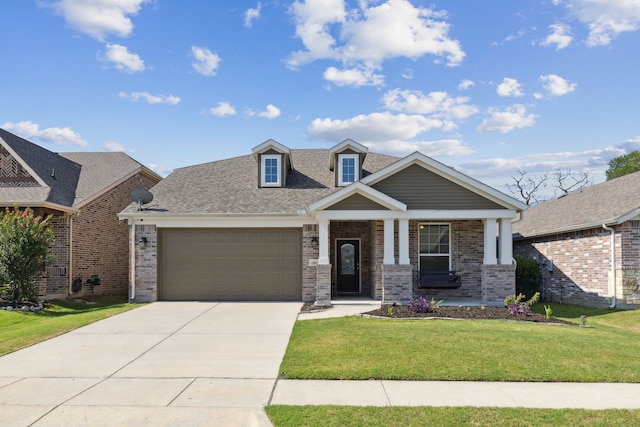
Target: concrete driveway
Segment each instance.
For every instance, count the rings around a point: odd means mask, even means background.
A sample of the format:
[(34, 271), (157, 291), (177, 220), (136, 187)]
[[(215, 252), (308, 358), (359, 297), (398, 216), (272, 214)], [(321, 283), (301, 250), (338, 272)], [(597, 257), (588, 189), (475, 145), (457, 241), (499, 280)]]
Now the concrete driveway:
[(273, 303), (157, 302), (95, 323), (58, 337), (0, 358), (0, 426), (63, 426), (104, 425), (203, 426), (207, 425), (266, 426), (272, 425), (262, 408), (268, 402), (301, 303)]

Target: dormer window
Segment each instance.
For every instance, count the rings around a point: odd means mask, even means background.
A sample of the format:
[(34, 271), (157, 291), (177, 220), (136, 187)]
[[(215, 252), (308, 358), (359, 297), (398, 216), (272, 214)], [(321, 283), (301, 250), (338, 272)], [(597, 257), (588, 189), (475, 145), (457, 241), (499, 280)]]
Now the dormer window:
[(281, 164), (282, 155), (263, 154), (261, 157), (261, 186), (266, 187), (280, 187), (282, 182), (281, 171), (282, 171)]
[(345, 186), (350, 184), (358, 180), (359, 176), (359, 156), (356, 154), (339, 154), (338, 157), (338, 186)]

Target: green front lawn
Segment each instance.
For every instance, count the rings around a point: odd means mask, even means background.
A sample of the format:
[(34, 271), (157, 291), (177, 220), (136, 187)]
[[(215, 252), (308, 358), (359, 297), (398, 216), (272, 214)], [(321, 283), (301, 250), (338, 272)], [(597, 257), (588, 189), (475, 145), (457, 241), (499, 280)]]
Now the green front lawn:
[(67, 301), (49, 301), (43, 310), (36, 312), (6, 311), (0, 309), (0, 356), (34, 344), (59, 335), (113, 315), (139, 307), (139, 305), (128, 304), (121, 299), (116, 300), (103, 298), (97, 298), (96, 305)]
[(482, 408), (462, 407), (458, 408), (440, 407), (357, 407), (335, 406), (281, 406), (275, 405), (264, 408), (276, 427), (292, 426), (301, 427), (311, 426), (336, 427), (369, 427), (452, 426), (563, 426), (572, 427), (582, 425), (606, 427), (640, 425), (640, 411), (630, 410), (573, 410), (513, 408)]
[[(288, 379), (356, 379), (506, 381), (629, 382), (640, 382), (640, 330), (640, 311), (614, 312), (557, 305), (552, 308), (558, 317), (572, 317), (571, 310), (588, 314), (586, 327), (539, 324), (524, 322), (431, 320), (397, 320), (364, 318), (355, 316), (348, 317), (300, 321), (296, 322), (281, 368)], [(580, 315), (576, 314), (574, 320), (580, 321)]]
[[(297, 321), (281, 369), (287, 379), (363, 379), (504, 381), (633, 382), (640, 382), (640, 311), (617, 311), (553, 304), (554, 316), (582, 324), (581, 315), (586, 315), (586, 327), (495, 321), (412, 320), (371, 319), (354, 317)], [(540, 425), (571, 426), (579, 425), (608, 426), (640, 425), (640, 410), (598, 410), (446, 407), (359, 407), (337, 406), (290, 406), (274, 405), (265, 408), (275, 426), (486, 426), (536, 426)], [(544, 314), (544, 307), (539, 303), (533, 310)]]

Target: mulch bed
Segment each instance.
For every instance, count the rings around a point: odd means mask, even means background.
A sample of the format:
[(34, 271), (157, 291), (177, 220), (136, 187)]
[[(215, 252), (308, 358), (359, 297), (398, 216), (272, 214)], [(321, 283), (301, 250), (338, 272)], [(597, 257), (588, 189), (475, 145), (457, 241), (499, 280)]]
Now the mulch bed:
[[(545, 315), (531, 312), (526, 316), (519, 316), (513, 315), (504, 307), (476, 306), (440, 306), (431, 312), (425, 313), (412, 313), (406, 306), (398, 305), (392, 307), (392, 315), (389, 317), (389, 311), (390, 305), (382, 305), (380, 309), (367, 312), (362, 314), (369, 316), (386, 318), (409, 319), (440, 318), (472, 320), (498, 320), (519, 321), (556, 324), (563, 324), (576, 326), (576, 323), (570, 322), (552, 317), (547, 319)], [(321, 311), (327, 308), (320, 308), (314, 307), (314, 302), (305, 302), (300, 312), (307, 313)]]
[(371, 316), (397, 318), (443, 318), (473, 320), (503, 320), (558, 324), (577, 325), (574, 323), (552, 317), (548, 318), (544, 315), (532, 312), (525, 316), (513, 315), (504, 307), (472, 306), (441, 306), (428, 313), (414, 313), (408, 310), (406, 306), (396, 306), (392, 307), (392, 315), (389, 317), (389, 311), (390, 305), (384, 305), (379, 309), (365, 313), (364, 314)]

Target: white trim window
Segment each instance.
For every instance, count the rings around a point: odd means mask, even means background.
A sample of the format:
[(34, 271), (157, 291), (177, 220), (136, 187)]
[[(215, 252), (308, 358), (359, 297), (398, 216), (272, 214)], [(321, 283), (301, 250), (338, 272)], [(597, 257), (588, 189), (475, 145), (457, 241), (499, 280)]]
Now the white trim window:
[(261, 186), (266, 187), (280, 187), (282, 179), (281, 174), (281, 155), (261, 155)]
[(451, 270), (451, 229), (450, 224), (442, 223), (424, 223), (419, 225), (419, 258), (420, 260), (419, 271), (447, 271)]
[(338, 157), (338, 186), (345, 186), (350, 184), (358, 180), (359, 176), (359, 156), (356, 154), (339, 154)]

